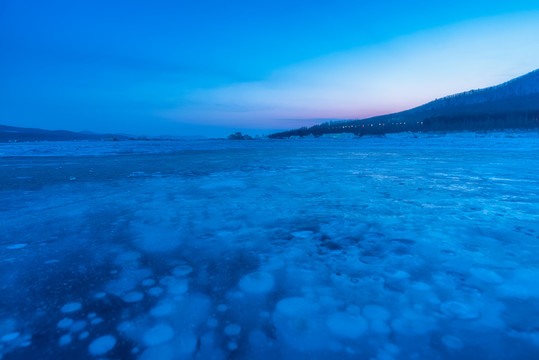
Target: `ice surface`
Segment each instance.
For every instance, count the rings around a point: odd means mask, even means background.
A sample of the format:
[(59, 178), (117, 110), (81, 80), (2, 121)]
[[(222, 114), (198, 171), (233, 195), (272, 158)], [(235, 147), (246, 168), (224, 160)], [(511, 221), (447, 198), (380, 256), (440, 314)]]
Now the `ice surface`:
[(88, 359), (99, 358), (146, 359), (367, 359), (535, 359), (539, 353), (539, 263), (539, 135), (532, 133), (511, 133), (366, 137), (355, 140), (144, 142), (87, 142), (0, 144), (0, 228), (0, 287), (0, 358)]

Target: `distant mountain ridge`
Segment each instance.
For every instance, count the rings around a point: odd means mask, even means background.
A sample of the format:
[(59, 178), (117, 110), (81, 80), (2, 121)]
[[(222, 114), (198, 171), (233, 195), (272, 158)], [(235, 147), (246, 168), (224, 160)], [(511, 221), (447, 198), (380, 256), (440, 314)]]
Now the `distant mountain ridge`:
[(3, 125), (0, 125), (0, 142), (36, 141), (58, 141), (81, 140), (126, 140), (130, 138), (130, 136), (118, 134), (97, 134), (86, 131), (84, 132), (74, 132), (63, 130), (47, 130), (35, 128), (26, 128)]
[(466, 106), (497, 101), (516, 100), (530, 98), (534, 98), (533, 95), (539, 94), (539, 69), (538, 69), (527, 74), (503, 83), (499, 85), (482, 89), (469, 91), (452, 95), (430, 102), (414, 109), (421, 111), (431, 111), (460, 106)]
[(269, 136), (273, 138), (280, 138), (293, 136), (320, 135), (331, 133), (354, 133), (358, 135), (371, 134), (378, 134), (408, 131), (442, 131), (465, 130), (481, 130), (515, 128), (539, 128), (539, 68), (529, 73), (496, 86), (456, 94), (435, 100), (415, 108), (396, 113), (359, 120), (342, 121), (325, 123), (308, 128), (304, 128), (277, 133)]

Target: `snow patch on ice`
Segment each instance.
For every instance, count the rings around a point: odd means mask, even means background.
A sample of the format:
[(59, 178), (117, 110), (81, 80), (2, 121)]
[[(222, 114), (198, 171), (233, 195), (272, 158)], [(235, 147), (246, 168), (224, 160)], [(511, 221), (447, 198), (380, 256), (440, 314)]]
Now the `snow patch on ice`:
[(28, 245), (25, 243), (20, 243), (16, 244), (13, 244), (5, 247), (8, 249), (12, 250), (25, 248)]
[(78, 302), (71, 302), (73, 303), (68, 303), (63, 306), (62, 305), (61, 312), (66, 313), (76, 312), (82, 308), (82, 304)]
[(57, 323), (58, 328), (66, 328), (70, 327), (73, 323), (74, 322), (73, 319), (69, 318), (64, 318)]
[(20, 332), (12, 332), (7, 334), (6, 334), (1, 337), (0, 340), (0, 341), (5, 342), (9, 342), (14, 340), (18, 338), (20, 334)]
[(110, 351), (115, 347), (117, 341), (115, 337), (111, 335), (104, 335), (92, 341), (88, 348), (91, 355), (96, 356), (104, 355)]

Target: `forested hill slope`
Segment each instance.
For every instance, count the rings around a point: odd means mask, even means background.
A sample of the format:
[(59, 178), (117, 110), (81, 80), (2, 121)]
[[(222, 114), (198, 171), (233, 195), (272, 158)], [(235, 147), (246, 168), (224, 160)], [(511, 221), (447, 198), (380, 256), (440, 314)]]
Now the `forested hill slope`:
[(116, 134), (98, 134), (87, 132), (74, 132), (63, 130), (47, 130), (35, 128), (26, 128), (3, 125), (0, 125), (0, 142), (36, 141), (58, 141), (81, 140), (124, 140), (129, 138), (128, 136)]
[(539, 69), (522, 76), (496, 86), (477, 90), (472, 90), (438, 99), (421, 106), (402, 112), (360, 120), (333, 122), (316, 125), (310, 128), (303, 128), (274, 134), (269, 137), (282, 138), (292, 136), (303, 136), (311, 134), (316, 136), (331, 133), (377, 134), (411, 131), (444, 131), (467, 130), (484, 130), (518, 128), (539, 128)]

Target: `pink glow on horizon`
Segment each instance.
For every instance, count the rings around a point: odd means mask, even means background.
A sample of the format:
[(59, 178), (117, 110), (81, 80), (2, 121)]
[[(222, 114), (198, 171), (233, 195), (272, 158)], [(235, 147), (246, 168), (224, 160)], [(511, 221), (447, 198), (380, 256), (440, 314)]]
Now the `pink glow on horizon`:
[(441, 97), (464, 91), (496, 85), (537, 68), (539, 55), (539, 12), (519, 16), (499, 17), (459, 24), (401, 38), (388, 43), (333, 55), (278, 70), (269, 78), (261, 82), (241, 83), (219, 88), (202, 90), (191, 94), (188, 99), (191, 105), (159, 114), (170, 119), (177, 119), (183, 122), (202, 123), (210, 125), (233, 124), (241, 127), (283, 129), (314, 125), (328, 119), (359, 119), (406, 110)]

